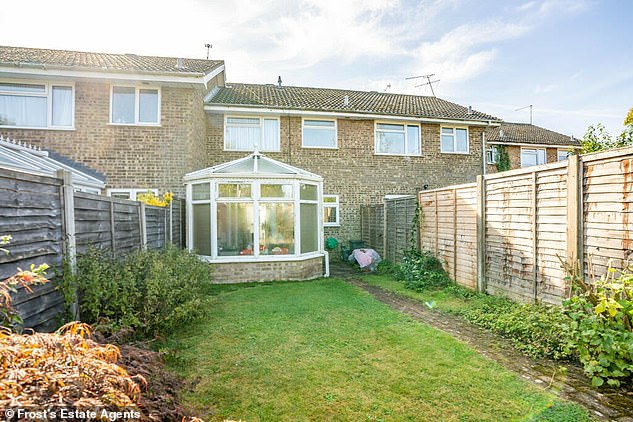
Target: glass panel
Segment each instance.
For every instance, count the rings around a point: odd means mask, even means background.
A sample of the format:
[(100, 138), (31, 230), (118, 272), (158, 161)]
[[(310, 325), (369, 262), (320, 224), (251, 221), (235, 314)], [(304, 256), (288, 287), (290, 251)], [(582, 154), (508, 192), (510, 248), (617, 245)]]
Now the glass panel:
[(225, 137), (226, 147), (227, 149), (246, 150), (253, 150), (255, 146), (260, 143), (261, 129), (258, 125), (254, 127), (246, 126), (247, 127), (237, 126), (232, 126), (227, 122)]
[(141, 89), (139, 92), (139, 121), (145, 123), (158, 123), (158, 90), (152, 89)]
[(378, 140), (378, 153), (399, 154), (405, 154), (405, 133), (383, 132), (377, 132)]
[(336, 224), (338, 220), (337, 217), (337, 207), (335, 206), (325, 206), (324, 209), (324, 213), (323, 218), (324, 224)]
[(332, 148), (336, 147), (336, 132), (333, 128), (328, 130), (324, 129), (311, 129), (306, 127), (303, 131), (303, 146), (310, 147), (328, 147)]
[(46, 90), (45, 85), (28, 84), (12, 83), (0, 83), (0, 90), (5, 91), (17, 92), (24, 93), (34, 93), (45, 94)]
[(227, 117), (227, 124), (240, 125), (254, 125), (258, 127), (259, 127), (260, 123), (260, 119), (258, 118), (245, 118), (231, 117)]
[(293, 186), (288, 184), (283, 185), (277, 184), (262, 184), (260, 188), (261, 190), (261, 198), (293, 198)]
[(265, 159), (258, 159), (258, 173), (285, 174), (291, 174), (295, 173), (295, 172)]
[(537, 165), (537, 157), (536, 150), (530, 149), (525, 149), (521, 151), (521, 161), (522, 167), (532, 166)]
[(409, 125), (411, 126), (407, 126), (407, 154), (418, 155), (420, 154), (420, 141), (419, 126), (413, 126)]
[(204, 183), (200, 184), (196, 184), (192, 185), (192, 200), (209, 200), (210, 198), (210, 184), (208, 183)]
[(335, 126), (335, 122), (333, 121), (319, 120), (304, 120), (304, 126), (319, 127), (334, 128)]
[(453, 128), (442, 128), (441, 132), (443, 133), (441, 134), (445, 134), (452, 135), (453, 133)]
[(538, 149), (537, 152), (537, 161), (539, 165), (547, 163), (546, 162), (546, 151), (543, 149)]
[(135, 88), (131, 87), (113, 87), (112, 110), (112, 123), (134, 123), (135, 119)]
[(218, 184), (218, 196), (221, 198), (251, 198), (251, 184)]
[(398, 131), (404, 131), (404, 125), (386, 124), (377, 124), (377, 129), (379, 130)]
[(62, 86), (54, 86), (52, 89), (52, 125), (57, 126), (72, 126), (72, 87)]
[(442, 135), (441, 138), (441, 151), (444, 152), (453, 152), (454, 150), (453, 137), (452, 135)]
[(47, 101), (46, 97), (34, 97), (22, 96), (0, 95), (0, 125), (4, 125), (30, 127), (47, 127)]
[(456, 152), (468, 152), (468, 141), (467, 130), (465, 129), (456, 129)]
[(264, 134), (263, 141), (259, 148), (264, 151), (279, 151), (280, 147), (279, 136), (279, 121), (276, 119), (264, 119)]
[(317, 210), (317, 204), (312, 204), (302, 203), (300, 206), (300, 217), (301, 247), (301, 253), (313, 252), (318, 250), (318, 236), (319, 232)]
[(259, 230), (260, 242), (260, 253), (263, 255), (286, 255), (295, 253), (294, 240), (294, 205), (291, 203), (262, 203), (259, 207), (260, 231)]
[(558, 161), (563, 161), (567, 159), (570, 154), (570, 151), (558, 150)]
[(237, 163), (232, 165), (216, 171), (216, 173), (228, 173), (226, 174), (235, 173), (252, 173), (254, 169), (254, 159), (248, 159), (246, 160), (240, 161)]
[(323, 202), (326, 203), (336, 203), (337, 201), (337, 197), (335, 196), (328, 196), (324, 195), (323, 198)]
[(211, 256), (211, 241), (210, 237), (211, 233), (210, 221), (210, 204), (193, 204), (193, 244), (193, 248), (199, 255)]
[(130, 193), (128, 192), (112, 192), (110, 195), (111, 197), (125, 199), (130, 199)]
[(318, 199), (317, 186), (315, 185), (301, 184), (300, 191), (300, 199), (303, 200), (311, 200), (315, 201)]
[(218, 256), (230, 256), (253, 255), (253, 203), (217, 203), (217, 230)]

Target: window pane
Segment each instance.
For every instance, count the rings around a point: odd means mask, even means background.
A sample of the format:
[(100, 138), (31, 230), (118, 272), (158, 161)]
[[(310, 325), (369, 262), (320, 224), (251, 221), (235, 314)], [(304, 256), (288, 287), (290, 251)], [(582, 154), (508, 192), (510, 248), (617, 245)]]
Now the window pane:
[(152, 89), (151, 90), (145, 89), (141, 89), (139, 92), (139, 121), (145, 123), (158, 123), (158, 90)]
[(57, 126), (72, 126), (72, 87), (62, 86), (54, 86), (52, 89), (52, 125)]
[(337, 202), (337, 198), (336, 196), (324, 195), (323, 198), (323, 202), (326, 203), (335, 203)]
[(251, 184), (218, 184), (218, 196), (221, 198), (251, 198)]
[(210, 204), (193, 204), (193, 248), (199, 255), (211, 256), (210, 221)]
[(521, 151), (521, 161), (522, 167), (532, 166), (537, 165), (537, 157), (536, 150), (532, 149), (525, 149)]
[(217, 230), (218, 256), (228, 256), (253, 255), (253, 204), (249, 203), (217, 203)]
[(260, 242), (260, 253), (263, 255), (286, 255), (295, 253), (294, 240), (294, 205), (291, 203), (262, 203), (259, 207), (260, 231), (259, 230)]
[(262, 184), (260, 188), (261, 190), (261, 198), (293, 198), (293, 186), (288, 184), (284, 185), (274, 184)]
[(377, 149), (378, 147), (378, 153), (397, 154), (405, 154), (405, 133), (381, 132), (377, 132), (378, 142)]
[(308, 147), (327, 147), (332, 148), (336, 147), (336, 132), (334, 128), (328, 129), (313, 129), (305, 127), (303, 131), (303, 146)]
[(465, 129), (456, 129), (456, 152), (468, 152), (468, 143), (467, 130)]
[(46, 97), (34, 97), (22, 96), (0, 95), (0, 125), (31, 127), (47, 127), (47, 101)]
[(380, 130), (399, 131), (404, 131), (404, 125), (386, 124), (377, 124), (377, 129)]
[(245, 118), (231, 117), (227, 117), (227, 124), (238, 125), (251, 125), (258, 126), (259, 128), (260, 123), (260, 119), (258, 118)]
[(134, 123), (135, 119), (135, 88), (131, 87), (113, 87), (112, 110), (112, 123)]
[(441, 132), (443, 133), (441, 134), (453, 135), (453, 128), (442, 128)]
[(337, 207), (335, 206), (325, 206), (324, 209), (324, 214), (323, 218), (324, 224), (335, 224), (338, 222), (337, 215)]
[(441, 138), (441, 151), (444, 152), (454, 152), (453, 136), (451, 135), (442, 135)]
[(45, 94), (46, 90), (45, 85), (28, 84), (12, 83), (0, 83), (0, 90), (5, 91), (25, 93)]
[(304, 126), (306, 127), (310, 126), (311, 127), (319, 127), (334, 128), (335, 126), (335, 122), (333, 121), (319, 120), (304, 120)]
[(318, 236), (319, 230), (318, 225), (317, 204), (312, 204), (302, 203), (300, 206), (300, 217), (301, 247), (301, 253), (313, 252), (318, 250)]
[(110, 196), (114, 198), (126, 199), (130, 199), (130, 193), (128, 192), (114, 192), (110, 193)]
[(303, 200), (312, 200), (316, 201), (318, 199), (317, 192), (317, 186), (314, 185), (302, 184), (300, 188), (300, 199)]
[(259, 125), (252, 127), (232, 126), (227, 122), (225, 137), (226, 145), (227, 149), (246, 150), (253, 150), (260, 142), (261, 129), (260, 129)]
[(210, 198), (210, 184), (208, 183), (204, 183), (200, 184), (196, 184), (192, 185), (192, 200), (209, 200)]
[(264, 134), (263, 141), (259, 148), (264, 151), (277, 151), (280, 149), (279, 134), (279, 121), (276, 119), (264, 119)]
[(569, 151), (562, 150), (558, 150), (558, 161), (563, 161), (567, 159), (569, 157), (570, 153)]
[(546, 162), (546, 151), (543, 149), (538, 149), (537, 152), (537, 161), (539, 165), (547, 163)]
[(420, 154), (420, 141), (419, 126), (415, 126), (409, 125), (411, 126), (407, 126), (407, 154), (418, 155)]

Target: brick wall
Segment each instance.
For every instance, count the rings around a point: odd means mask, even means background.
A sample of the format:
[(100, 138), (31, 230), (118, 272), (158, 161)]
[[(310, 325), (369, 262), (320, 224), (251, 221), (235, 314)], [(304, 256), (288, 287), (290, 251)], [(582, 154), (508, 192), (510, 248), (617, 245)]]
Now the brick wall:
[[(338, 119), (338, 150), (301, 148), (301, 117), (282, 116), (280, 120), (281, 152), (264, 154), (270, 157), (315, 173), (324, 177), (324, 194), (338, 194), (340, 199), (340, 228), (325, 228), (325, 236), (333, 236), (343, 242), (360, 238), (360, 205), (381, 203), (386, 194), (415, 194), (427, 184), (429, 189), (460, 183), (472, 182), (481, 171), (481, 128), (471, 127), (469, 131), (470, 141), (470, 155), (440, 154), (440, 126), (435, 124), (422, 124), (422, 157), (386, 156), (374, 156), (374, 120)], [(208, 139), (207, 148), (210, 164), (218, 164), (245, 156), (247, 152), (225, 152), (223, 140), (223, 115), (210, 114), (208, 118)]]
[(0, 129), (1, 134), (55, 151), (105, 174), (108, 188), (157, 188), (161, 191), (170, 190), (183, 196), (182, 176), (188, 172), (208, 166), (204, 156), (199, 152), (205, 149), (206, 116), (203, 107), (204, 89), (161, 87), (161, 127), (109, 125), (110, 85), (106, 83), (80, 81), (75, 83), (75, 130)]
[(292, 261), (263, 262), (245, 263), (217, 263), (211, 264), (214, 271), (214, 283), (237, 283), (282, 280), (306, 280), (318, 278), (323, 276), (323, 257), (319, 257), (302, 260)]

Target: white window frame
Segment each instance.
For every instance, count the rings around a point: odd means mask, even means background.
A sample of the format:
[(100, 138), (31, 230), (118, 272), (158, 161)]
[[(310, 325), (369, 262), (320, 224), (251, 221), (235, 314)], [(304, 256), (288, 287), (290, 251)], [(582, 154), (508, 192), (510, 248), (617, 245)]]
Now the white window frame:
[[(162, 94), (160, 86), (143, 85), (141, 86), (137, 85), (115, 84), (111, 84), (110, 89), (109, 124), (119, 126), (155, 126), (153, 127), (161, 126)], [(121, 123), (113, 122), (113, 92), (115, 87), (120, 88), (135, 88), (134, 121), (135, 122), (129, 122)], [(139, 122), (140, 114), (140, 90), (157, 90), (157, 122)]]
[[(336, 212), (336, 222), (326, 222), (324, 218), (323, 223), (324, 227), (340, 227), (340, 202), (339, 195), (323, 194), (323, 212), (327, 208), (334, 208)], [(334, 198), (336, 202), (325, 202), (326, 198)]]
[[(315, 149), (338, 149), (338, 128), (337, 119), (323, 118), (313, 117), (315, 118), (307, 118), (303, 117), (302, 120), (302, 148)], [(334, 122), (334, 136), (335, 142), (334, 146), (323, 146), (305, 145), (304, 141), (305, 137), (305, 121), (323, 121)], [(311, 126), (310, 129), (325, 130), (332, 130), (332, 127), (327, 127)]]
[[(557, 161), (563, 161), (567, 160), (570, 155), (572, 155), (572, 151), (569, 149), (564, 149), (558, 148), (557, 151)], [(561, 159), (561, 153), (565, 153), (565, 158)]]
[(499, 152), (497, 148), (498, 147), (492, 146), (486, 149), (486, 164), (491, 165), (497, 164)]
[[(531, 167), (532, 165), (528, 166), (524, 165), (524, 161), (523, 156), (524, 151), (535, 151), (537, 156), (537, 165), (547, 164), (547, 152), (546, 148), (530, 147), (521, 147), (520, 156), (521, 164), (521, 168), (527, 167)], [(544, 155), (544, 162), (539, 164), (538, 161), (538, 152), (539, 150), (544, 152), (543, 157)]]
[[(420, 124), (411, 122), (395, 121), (388, 121), (376, 120), (374, 123), (374, 155), (395, 156), (401, 156), (418, 157), (422, 156), (422, 128)], [(397, 131), (382, 130), (378, 130), (378, 124), (403, 125), (404, 137), (404, 148), (405, 152), (403, 154), (397, 153), (390, 153), (378, 152), (378, 132), (395, 132)], [(408, 139), (408, 135), (407, 126), (415, 126), (418, 128), (419, 138), (418, 140), (419, 152), (418, 154), (413, 154), (407, 153)], [(399, 130), (397, 133), (401, 133)]]
[[(7, 128), (45, 130), (75, 130), (75, 86), (74, 82), (61, 82), (53, 81), (31, 80), (0, 79), (0, 82), (9, 84), (42, 85), (45, 87), (44, 93), (33, 93), (5, 90), (0, 90), (0, 94), (5, 94), (13, 96), (38, 97), (42, 97), (47, 98), (47, 121), (46, 126), (41, 127), (13, 125), (0, 125), (3, 128)], [(72, 95), (71, 102), (71, 126), (65, 126), (53, 125), (52, 120), (53, 116), (52, 109), (53, 111), (52, 103), (53, 87), (70, 87)]]
[(149, 191), (153, 193), (154, 195), (158, 195), (158, 189), (146, 188), (114, 188), (107, 190), (107, 196), (111, 197), (113, 193), (129, 193), (130, 197), (129, 200), (133, 200), (133, 201), (137, 200), (137, 195), (140, 194), (146, 193)]
[[(470, 155), (470, 145), (469, 128), (466, 126), (445, 126), (441, 125), (440, 128), (440, 152), (444, 154)], [(467, 150), (465, 151), (456, 151), (457, 138), (456, 134), (458, 130), (466, 130)], [(449, 134), (444, 134), (443, 131), (445, 129), (452, 129), (453, 133), (452, 132), (453, 144), (453, 151), (446, 151), (443, 149), (442, 136), (449, 136)]]
[[(260, 137), (259, 144), (256, 149), (263, 152), (281, 152), (281, 125), (280, 118), (275, 116), (246, 115), (225, 115), (224, 118), (223, 134), (224, 142), (224, 151), (254, 151), (256, 148), (248, 148), (242, 149), (232, 148), (228, 148), (227, 143), (226, 131), (228, 118), (232, 118), (259, 119), (260, 129)], [(276, 120), (278, 124), (277, 125), (278, 130), (277, 137), (278, 142), (277, 149), (262, 149), (264, 132), (264, 120)]]

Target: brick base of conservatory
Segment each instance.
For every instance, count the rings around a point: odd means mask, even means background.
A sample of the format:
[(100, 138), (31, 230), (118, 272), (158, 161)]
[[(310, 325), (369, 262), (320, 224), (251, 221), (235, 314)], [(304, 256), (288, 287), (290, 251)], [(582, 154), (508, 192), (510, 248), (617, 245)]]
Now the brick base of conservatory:
[(324, 273), (323, 268), (323, 255), (306, 259), (301, 259), (289, 261), (238, 262), (222, 263), (215, 262), (211, 264), (214, 270), (213, 278), (214, 283), (223, 284), (270, 281), (279, 280), (308, 280), (322, 277)]

